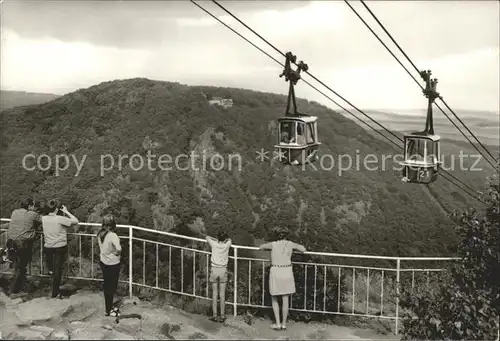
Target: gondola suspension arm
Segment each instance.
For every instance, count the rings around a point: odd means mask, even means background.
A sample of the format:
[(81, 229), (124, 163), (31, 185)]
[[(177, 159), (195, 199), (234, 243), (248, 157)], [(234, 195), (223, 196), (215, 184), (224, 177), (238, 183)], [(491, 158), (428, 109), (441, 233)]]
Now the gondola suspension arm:
[(431, 75), (432, 73), (430, 69), (426, 71), (421, 71), (420, 74), (426, 85), (425, 89), (423, 89), (424, 96), (428, 98), (428, 103), (426, 123), (424, 134), (434, 135), (433, 118), (433, 109), (432, 105), (436, 99), (441, 95), (436, 91), (437, 87), (438, 80), (435, 78), (431, 80)]
[[(293, 70), (291, 66), (292, 63), (296, 64), (297, 57), (291, 52), (287, 52), (285, 55), (286, 58), (285, 65), (283, 72), (279, 76), (280, 78), (284, 76), (285, 77), (285, 81), (289, 82), (289, 90), (286, 110), (285, 115), (286, 117), (309, 116), (298, 112), (297, 107), (295, 94), (294, 87), (298, 82), (301, 78), (300, 73), (301, 71), (308, 72), (308, 65), (301, 61), (298, 64), (296, 70)], [(290, 107), (293, 103), (293, 113), (290, 113)]]

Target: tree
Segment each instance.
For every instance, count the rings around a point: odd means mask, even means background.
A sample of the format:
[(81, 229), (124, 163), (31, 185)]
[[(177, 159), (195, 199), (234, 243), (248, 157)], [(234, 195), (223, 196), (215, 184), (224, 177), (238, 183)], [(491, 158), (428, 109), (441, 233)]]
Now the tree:
[(460, 242), (457, 249), (457, 256), (459, 260), (453, 263), (435, 287), (418, 293), (404, 293), (401, 304), (402, 308), (407, 310), (403, 317), (403, 339), (459, 339), (476, 340), (497, 339), (499, 326), (500, 298), (500, 195), (498, 179), (496, 175), (488, 179), (489, 187), (483, 198), (487, 205), (483, 211), (472, 210), (452, 215), (458, 225), (457, 230)]

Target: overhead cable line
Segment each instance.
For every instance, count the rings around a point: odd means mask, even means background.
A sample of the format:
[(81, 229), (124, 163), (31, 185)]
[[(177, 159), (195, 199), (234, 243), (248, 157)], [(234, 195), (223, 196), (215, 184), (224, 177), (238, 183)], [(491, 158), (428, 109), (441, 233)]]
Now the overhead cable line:
[[(211, 1), (216, 4), (216, 5), (249, 30), (271, 47), (277, 52), (283, 56), (286, 57), (284, 53), (273, 44), (271, 43), (261, 35), (246, 24), (235, 15), (215, 0)], [(307, 71), (305, 71), (308, 75), (329, 90), (339, 97), (355, 109), (374, 122), (380, 127), (394, 136), (401, 142), (403, 142), (403, 140), (375, 120), (373, 119), (336, 92), (324, 83)], [(472, 191), (472, 193), (478, 193), (473, 189), (467, 185), (450, 173), (446, 172), (446, 173), (460, 183), (465, 187)], [(216, 16), (212, 16), (227, 27), (229, 26), (219, 20)], [(404, 149), (402, 147), (398, 146), (400, 149)], [(383, 137), (387, 139), (386, 135)], [(466, 192), (467, 194), (471, 195), (470, 193)], [(234, 31), (230, 26), (229, 28)], [(334, 100), (333, 102), (338, 105)], [(472, 195), (476, 199), (478, 198)], [(238, 32), (237, 34), (241, 36)], [(465, 191), (462, 187), (461, 189)], [(381, 133), (376, 130), (378, 133)], [(245, 40), (247, 39), (243, 37)]]
[[(193, 0), (190, 0), (192, 3), (230, 30), (241, 38), (247, 42), (281, 66), (284, 67), (284, 64), (272, 56), (261, 48), (255, 44), (231, 27), (218, 18)], [(331, 101), (343, 110), (345, 111), (362, 123), (363, 123), (386, 139), (398, 148), (402, 148), (398, 144), (384, 135), (378, 130), (362, 120), (329, 96), (310, 83), (303, 79), (303, 82)], [(396, 136), (400, 141), (402, 140)]]
[[(189, 0), (195, 5), (237, 35), (279, 64), (279, 65), (283, 66), (285, 65), (263, 50), (248, 39), (207, 10), (193, 0)], [(401, 142), (403, 142), (401, 138), (393, 133), (359, 109), (356, 107), (310, 73), (306, 72), (309, 76), (317, 81), (353, 107), (395, 137)], [(308, 82), (304, 80), (303, 81), (307, 84), (341, 108), (368, 126), (395, 145), (400, 149), (404, 149), (379, 131), (357, 117), (338, 103)], [(284, 56), (286, 55), (259, 34), (245, 24), (228, 10), (214, 0), (211, 0), (231, 16), (275, 49), (279, 53)], [(483, 201), (460, 186), (445, 177), (445, 179), (449, 181), (453, 184), (478, 201), (483, 202)], [(444, 170), (446, 173), (464, 186), (471, 190), (474, 194), (478, 192), (472, 188), (455, 177), (455, 176)]]
[[(369, 119), (376, 124), (381, 128), (396, 138), (401, 142), (404, 142), (401, 138), (389, 130), (373, 119), (342, 96), (337, 92), (317, 78), (308, 71), (303, 71), (313, 79), (330, 91), (349, 105)], [(213, 4), (214, 3), (232, 17), (262, 40), (277, 52), (286, 58), (285, 53), (284, 53), (279, 49), (250, 27), (247, 25), (236, 16), (216, 1), (212, 0)]]
[[(344, 1), (356, 15), (371, 32), (377, 39), (403, 68), (419, 87), (423, 90), (425, 89), (420, 83), (402, 63), (399, 59), (382, 40), (377, 34), (353, 7), (349, 3), (347, 0)], [(476, 150), (494, 169), (496, 169), (495, 165), (487, 158), (457, 125), (441, 108), (437, 103), (434, 103), (436, 106), (445, 116), (457, 129)], [(416, 66), (411, 62), (414, 67)], [(402, 53), (406, 56), (406, 53)], [(486, 150), (488, 153), (490, 151)], [(416, 70), (420, 73), (420, 71)]]
[[(444, 172), (446, 173), (441, 173), (441, 176), (451, 183), (457, 187), (461, 189), (470, 196), (483, 204), (487, 203), (479, 197), (474, 194), (478, 192), (465, 184), (450, 173), (448, 172)], [(473, 194), (467, 191), (459, 185), (458, 185), (453, 181), (449, 178), (446, 177), (448, 176), (452, 177), (451, 178), (465, 186), (472, 191)], [(429, 184), (426, 184), (427, 187), (430, 187)]]
[[(283, 64), (257, 46), (231, 27), (203, 7), (192, 0), (191, 1), (192, 3), (230, 30), (272, 59), (283, 67)], [(284, 57), (284, 53), (247, 25), (223, 6), (218, 3), (214, 0), (212, 0), (215, 4), (244, 26), (251, 31), (270, 46), (276, 51)], [(317, 81), (335, 94), (360, 112), (395, 137), (401, 142), (403, 140), (353, 105), (325, 84), (308, 72), (306, 72), (309, 76)], [(304, 80), (305, 83), (329, 99), (338, 106), (359, 120), (356, 116), (325, 94)], [(453, 175), (445, 171), (450, 176), (474, 193), (478, 192), (458, 179)], [(366, 123), (360, 120), (393, 144), (396, 143)], [(461, 187), (452, 182), (447, 178), (445, 178), (453, 184), (463, 190), (463, 191), (477, 200), (482, 201)], [(400, 149), (404, 149), (400, 146), (396, 145)]]
[[(420, 74), (420, 70), (388, 31), (382, 23), (368, 6), (364, 0), (359, 0), (362, 4), (387, 35), (416, 71)], [(343, 0), (365, 25), (375, 36), (379, 41), (399, 63), (419, 86), (423, 89), (422, 85), (416, 80), (406, 68), (379, 37), (366, 22), (350, 4), (347, 0)], [(438, 97), (446, 107), (453, 115), (464, 127), (493, 160), (497, 161), (497, 160), (475, 135), (458, 116), (449, 106), (445, 101), (441, 95)], [(487, 159), (464, 133), (451, 119), (437, 103), (435, 103), (436, 106), (470, 143), (490, 164), (496, 170), (496, 166)]]
[[(393, 136), (395, 136), (400, 142), (404, 142), (401, 138), (389, 130), (365, 113), (339, 94), (317, 78), (306, 70), (305, 73), (343, 100), (355, 109), (374, 122), (380, 127), (389, 133)], [(277, 52), (283, 56), (286, 57), (284, 53), (273, 44), (266, 39), (261, 35), (246, 24), (230, 11), (216, 1), (216, 0), (212, 0), (216, 5), (249, 30), (262, 40)], [(471, 190), (474, 194), (478, 192), (470, 187), (450, 173), (444, 171), (449, 175), (464, 186)], [(213, 17), (227, 27), (234, 31), (234, 30), (220, 20), (215, 16), (211, 16)], [(415, 80), (420, 87), (420, 85), (416, 79)], [(403, 150), (405, 149), (399, 146), (398, 147)], [(338, 105), (334, 100), (333, 102)], [(424, 89), (421, 87), (422, 91)], [(247, 39), (243, 37), (245, 40)], [(383, 136), (387, 139), (383, 134)]]

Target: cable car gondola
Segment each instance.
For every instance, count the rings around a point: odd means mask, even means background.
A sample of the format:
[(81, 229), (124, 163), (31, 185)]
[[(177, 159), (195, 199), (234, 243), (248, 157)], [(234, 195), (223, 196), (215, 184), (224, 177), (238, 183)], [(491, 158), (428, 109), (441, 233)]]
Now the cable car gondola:
[(439, 94), (436, 90), (437, 83), (437, 79), (430, 79), (431, 71), (429, 70), (420, 73), (426, 84), (426, 88), (422, 91), (428, 99), (428, 106), (425, 130), (421, 132), (415, 132), (404, 136), (404, 161), (399, 163), (403, 166), (403, 176), (402, 181), (412, 183), (428, 184), (437, 180), (439, 168), (441, 163), (440, 156), (440, 136), (434, 134), (432, 105)]
[[(285, 116), (278, 119), (278, 143), (274, 146), (277, 150), (280, 161), (287, 164), (298, 165), (316, 161), (318, 157), (317, 153), (320, 143), (318, 139), (317, 121), (317, 117), (299, 113), (297, 109), (294, 87), (300, 78), (300, 71), (308, 71), (308, 66), (304, 62), (300, 61), (296, 70), (291, 69), (291, 63), (296, 63), (296, 56), (289, 52), (286, 55), (285, 69), (279, 78), (285, 76), (285, 80), (289, 82), (289, 89), (287, 107), (285, 112)], [(290, 107), (293, 103), (293, 113), (290, 112)]]

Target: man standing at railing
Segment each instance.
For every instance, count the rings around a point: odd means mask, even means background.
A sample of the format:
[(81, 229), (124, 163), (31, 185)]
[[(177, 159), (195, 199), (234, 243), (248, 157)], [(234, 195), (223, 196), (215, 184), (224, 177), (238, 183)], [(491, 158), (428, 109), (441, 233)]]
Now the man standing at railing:
[[(210, 320), (217, 322), (223, 322), (226, 320), (225, 313), (225, 295), (227, 279), (228, 279), (227, 272), (227, 266), (229, 258), (229, 252), (232, 242), (224, 231), (218, 232), (218, 240), (207, 235), (206, 239), (212, 250), (211, 259), (211, 266), (210, 281), (212, 284), (212, 301), (213, 315)], [(220, 307), (221, 313), (220, 318), (218, 318), (217, 309), (217, 301), (218, 295), (220, 300)]]
[[(42, 216), (42, 221), (44, 237), (44, 248), (49, 270), (53, 272), (52, 295), (53, 299), (59, 295), (62, 274), (68, 250), (67, 243), (67, 228), (79, 222), (77, 218), (69, 212), (65, 206), (60, 204), (58, 201), (53, 199), (48, 202), (47, 209), (48, 215)], [(67, 216), (58, 215), (59, 211), (60, 211)]]
[(26, 276), (27, 267), (31, 260), (32, 256), (33, 241), (36, 235), (36, 230), (41, 222), (40, 215), (34, 211), (35, 207), (34, 201), (30, 198), (25, 200), (21, 204), (21, 208), (14, 210), (12, 213), (7, 234), (8, 238), (11, 242), (11, 248), (14, 249), (15, 267), (15, 276), (10, 288), (12, 294), (16, 294), (20, 292), (23, 286)]

